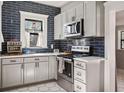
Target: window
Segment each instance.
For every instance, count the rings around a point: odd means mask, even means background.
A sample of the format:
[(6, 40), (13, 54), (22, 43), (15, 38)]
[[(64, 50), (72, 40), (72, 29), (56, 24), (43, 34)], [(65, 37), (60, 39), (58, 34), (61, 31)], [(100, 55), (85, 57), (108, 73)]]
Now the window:
[(47, 48), (47, 20), (48, 16), (46, 15), (39, 14), (33, 13), (28, 12), (20, 11), (21, 15), (21, 28), (20, 26), (21, 30), (21, 37), (22, 47), (25, 48), (39, 48), (37, 47), (43, 48)]

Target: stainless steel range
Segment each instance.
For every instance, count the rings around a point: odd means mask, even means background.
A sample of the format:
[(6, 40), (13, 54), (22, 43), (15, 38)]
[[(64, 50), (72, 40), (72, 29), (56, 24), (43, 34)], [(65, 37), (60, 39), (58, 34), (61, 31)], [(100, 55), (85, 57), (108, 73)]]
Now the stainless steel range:
[[(73, 72), (74, 68), (74, 63), (73, 58), (82, 57), (86, 56), (90, 56), (91, 55), (90, 50), (90, 46), (72, 46), (71, 50), (72, 54), (70, 55), (62, 56), (58, 56), (58, 78), (57, 82), (61, 87), (70, 92), (74, 91), (73, 90), (74, 76), (74, 70)], [(60, 70), (59, 66), (60, 68), (60, 64), (63, 65), (61, 69), (62, 70), (60, 73), (59, 69)], [(61, 57), (62, 60), (60, 60)], [(59, 62), (62, 61), (64, 62)]]

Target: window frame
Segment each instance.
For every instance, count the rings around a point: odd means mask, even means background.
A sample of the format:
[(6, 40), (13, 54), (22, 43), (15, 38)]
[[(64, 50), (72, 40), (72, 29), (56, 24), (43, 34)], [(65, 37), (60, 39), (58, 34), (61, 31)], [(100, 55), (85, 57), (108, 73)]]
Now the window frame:
[[(20, 11), (20, 40), (22, 43), (22, 48), (48, 48), (47, 43), (47, 23), (48, 15), (34, 13), (22, 11)], [(43, 25), (42, 40), (42, 46), (40, 47), (31, 47), (27, 45), (26, 37), (24, 36), (25, 34), (25, 20), (27, 19), (35, 20), (42, 21), (43, 21)]]

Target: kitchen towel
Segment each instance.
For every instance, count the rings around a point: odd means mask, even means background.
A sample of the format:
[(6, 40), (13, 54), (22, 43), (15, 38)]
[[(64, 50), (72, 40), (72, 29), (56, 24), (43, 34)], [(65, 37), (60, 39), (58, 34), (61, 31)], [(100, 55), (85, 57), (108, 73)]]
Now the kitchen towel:
[(63, 57), (58, 57), (59, 63), (59, 73), (63, 73), (64, 68), (65, 70), (64, 63)]

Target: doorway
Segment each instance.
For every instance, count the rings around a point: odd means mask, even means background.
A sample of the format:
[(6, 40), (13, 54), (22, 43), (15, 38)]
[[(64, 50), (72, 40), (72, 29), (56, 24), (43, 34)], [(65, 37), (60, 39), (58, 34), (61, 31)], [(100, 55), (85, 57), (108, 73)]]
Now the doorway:
[(122, 11), (116, 12), (116, 33), (115, 31), (116, 35), (116, 91), (120, 92), (124, 92), (124, 10)]

